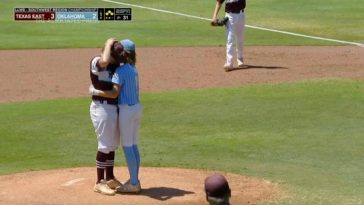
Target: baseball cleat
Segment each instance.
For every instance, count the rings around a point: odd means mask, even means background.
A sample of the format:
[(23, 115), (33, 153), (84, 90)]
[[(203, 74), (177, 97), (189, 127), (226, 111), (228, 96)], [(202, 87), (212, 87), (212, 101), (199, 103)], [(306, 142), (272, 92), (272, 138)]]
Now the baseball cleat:
[(123, 185), (122, 184), (119, 180), (118, 181), (115, 177), (114, 179), (109, 180), (105, 183), (107, 184), (109, 188), (114, 190)]
[(95, 192), (100, 193), (106, 195), (115, 195), (115, 190), (110, 189), (108, 185), (107, 185), (105, 180), (101, 180), (100, 182), (95, 184), (94, 189)]
[(238, 58), (237, 60), (238, 64), (238, 67), (243, 67), (244, 66), (244, 62), (242, 58)]
[(225, 71), (228, 72), (232, 70), (233, 70), (233, 65), (231, 64), (226, 63), (224, 66)]
[(138, 184), (134, 185), (132, 185), (129, 179), (126, 183), (116, 189), (117, 192), (124, 193), (139, 193), (141, 190), (141, 186), (139, 181), (138, 180)]

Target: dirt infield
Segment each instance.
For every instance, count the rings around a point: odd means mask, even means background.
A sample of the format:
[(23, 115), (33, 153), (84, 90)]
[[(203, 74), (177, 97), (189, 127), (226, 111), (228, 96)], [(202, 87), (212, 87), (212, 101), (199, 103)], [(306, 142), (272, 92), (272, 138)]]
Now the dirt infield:
[[(338, 47), (246, 47), (246, 67), (229, 72), (225, 72), (222, 68), (224, 61), (224, 48), (138, 48), (138, 66), (142, 92), (156, 92), (168, 90), (206, 88), (210, 87), (237, 86), (248, 84), (282, 82), (323, 78), (342, 78), (364, 80), (364, 48), (348, 46)], [(118, 204), (206, 204), (203, 192), (203, 179), (212, 172), (197, 170), (189, 170), (169, 168), (142, 168), (141, 175), (143, 190), (140, 195), (119, 195), (108, 197), (92, 192), (95, 174), (94, 168), (75, 168), (69, 169), (33, 172), (10, 175), (0, 177), (0, 204)], [(89, 62), (91, 57), (99, 53), (100, 49), (48, 49), (38, 50), (0, 51), (0, 103), (46, 99), (65, 98), (87, 96), (87, 90), (90, 83), (89, 76)], [(260, 201), (273, 200), (280, 196), (281, 192), (277, 186), (265, 180), (225, 173), (232, 187), (232, 204), (255, 204)], [(123, 168), (117, 168), (116, 172), (119, 179), (127, 179), (127, 170)]]
[[(124, 195), (118, 194), (114, 196), (107, 196), (92, 192), (92, 188), (95, 180), (95, 168), (74, 168), (70, 169), (41, 171), (17, 174), (6, 176), (0, 176), (0, 204), (19, 205), (31, 204), (42, 205), (57, 204), (78, 205), (82, 204), (93, 205), (105, 204), (114, 205), (127, 205), (178, 204), (199, 205), (206, 204), (203, 188), (203, 182), (205, 177), (216, 172), (169, 168), (141, 168), (141, 174), (140, 178), (143, 188), (140, 194), (136, 195)], [(227, 173), (223, 173), (229, 181), (232, 191), (232, 203), (241, 205), (254, 204), (258, 201), (265, 200), (271, 200), (279, 194), (277, 186), (268, 181), (237, 175)], [(116, 168), (117, 176), (121, 179), (127, 179), (127, 168)]]
[[(364, 79), (364, 48), (348, 46), (338, 47), (285, 47), (249, 47), (245, 48), (246, 57), (245, 62), (249, 65), (245, 68), (226, 73), (222, 68), (224, 61), (224, 47), (212, 48), (139, 48), (137, 65), (140, 73), (141, 90), (151, 92), (169, 90), (229, 86), (237, 86), (245, 84), (291, 81), (319, 78), (337, 78)], [(1, 65), (0, 74), (0, 102), (7, 102), (87, 96), (88, 85), (90, 85), (88, 65), (91, 57), (98, 54), (101, 49), (46, 49), (44, 50), (32, 50), (0, 51), (0, 61)]]

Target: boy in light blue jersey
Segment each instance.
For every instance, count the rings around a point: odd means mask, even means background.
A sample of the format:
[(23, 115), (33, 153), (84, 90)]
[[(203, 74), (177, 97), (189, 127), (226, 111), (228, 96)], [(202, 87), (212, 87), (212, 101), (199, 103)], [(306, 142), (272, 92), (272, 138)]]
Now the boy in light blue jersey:
[(142, 113), (142, 107), (139, 100), (139, 85), (138, 72), (135, 66), (136, 60), (135, 44), (129, 39), (121, 40), (120, 42), (123, 47), (126, 58), (126, 62), (117, 68), (112, 78), (112, 83), (114, 83), (113, 89), (110, 91), (104, 91), (93, 89), (90, 90), (93, 94), (106, 97), (114, 97), (118, 96), (119, 118), (119, 127), (121, 135), (121, 144), (122, 144), (129, 170), (130, 179), (117, 189), (118, 192), (125, 193), (138, 193), (141, 191), (141, 187), (139, 179), (140, 155), (138, 145), (138, 134)]
[(125, 64), (118, 68), (112, 78), (112, 82), (119, 85), (121, 89), (119, 93), (118, 100), (118, 104), (121, 105), (134, 105), (139, 103), (139, 91), (138, 72), (134, 65), (130, 64)]

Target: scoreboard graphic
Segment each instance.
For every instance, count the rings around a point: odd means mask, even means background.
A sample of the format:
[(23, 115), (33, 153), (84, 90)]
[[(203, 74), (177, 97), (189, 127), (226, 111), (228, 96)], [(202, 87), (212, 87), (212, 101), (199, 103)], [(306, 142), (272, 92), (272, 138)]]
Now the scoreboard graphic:
[(14, 21), (53, 21), (57, 22), (72, 21), (72, 22), (77, 21), (95, 22), (100, 21), (132, 21), (132, 12), (131, 8), (14, 8)]

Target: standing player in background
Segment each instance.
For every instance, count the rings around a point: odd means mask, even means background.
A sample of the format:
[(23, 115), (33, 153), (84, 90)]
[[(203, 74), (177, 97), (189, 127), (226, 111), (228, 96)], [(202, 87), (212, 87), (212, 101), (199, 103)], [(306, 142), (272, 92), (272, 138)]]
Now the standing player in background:
[(139, 85), (138, 72), (135, 66), (136, 60), (135, 44), (129, 39), (121, 40), (120, 42), (123, 47), (126, 58), (126, 63), (119, 67), (117, 69), (112, 79), (114, 85), (112, 91), (103, 91), (96, 89), (91, 89), (90, 93), (105, 97), (114, 97), (118, 96), (119, 118), (119, 124), (122, 140), (121, 140), (129, 171), (130, 179), (117, 189), (118, 192), (125, 193), (138, 193), (141, 191), (141, 187), (139, 179), (140, 155), (138, 145), (138, 130), (139, 130), (142, 113), (142, 107), (139, 98)]
[[(98, 144), (98, 150), (96, 156), (97, 180), (93, 191), (107, 195), (114, 195), (116, 188), (122, 185), (114, 176), (114, 165), (115, 151), (118, 147), (120, 141), (118, 125), (117, 102), (117, 97), (109, 98), (92, 95), (92, 102), (90, 106), (90, 116), (97, 136)], [(101, 54), (101, 56), (97, 56), (92, 59), (90, 65), (90, 76), (93, 87), (102, 90), (111, 90), (113, 86), (112, 82), (112, 76), (115, 72), (116, 68), (120, 66), (122, 48), (121, 44), (111, 37), (106, 42)]]
[[(242, 67), (244, 64), (244, 58), (243, 53), (244, 41), (245, 17), (244, 10), (246, 6), (246, 0), (226, 0), (225, 4), (225, 8), (226, 16), (229, 20), (226, 25), (226, 33), (227, 37), (226, 48), (226, 62), (224, 66), (225, 71), (231, 71), (233, 68), (234, 43), (234, 40), (236, 40), (236, 45), (237, 59), (238, 67)], [(221, 8), (221, 7), (225, 0), (216, 0), (216, 4), (212, 19), (212, 24), (217, 24), (218, 20), (217, 16)]]

